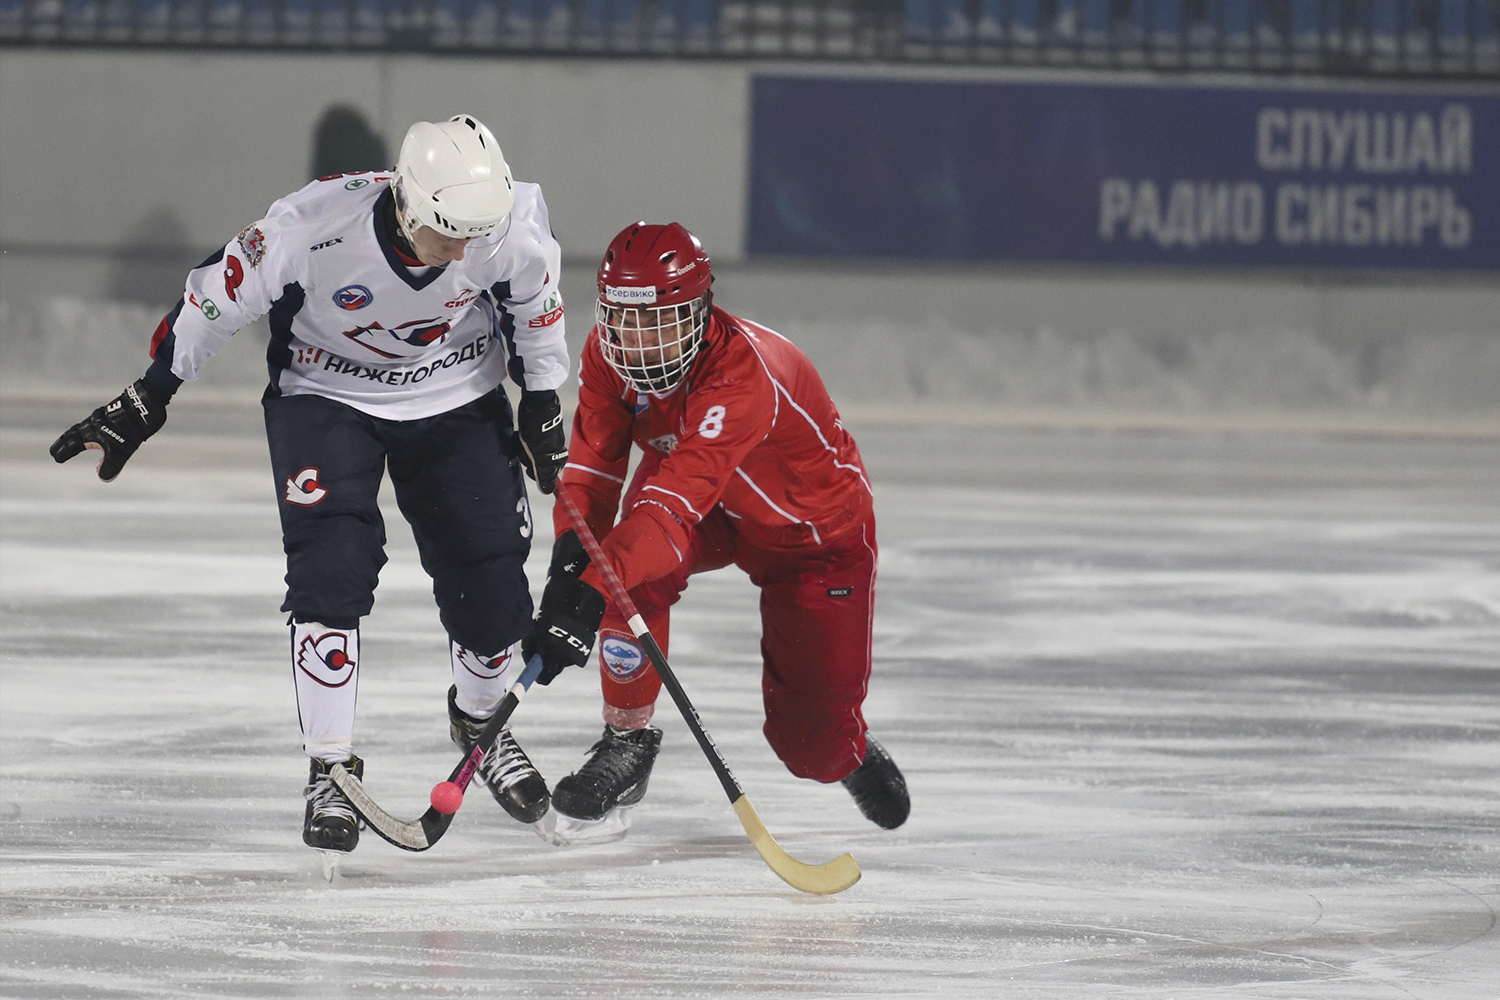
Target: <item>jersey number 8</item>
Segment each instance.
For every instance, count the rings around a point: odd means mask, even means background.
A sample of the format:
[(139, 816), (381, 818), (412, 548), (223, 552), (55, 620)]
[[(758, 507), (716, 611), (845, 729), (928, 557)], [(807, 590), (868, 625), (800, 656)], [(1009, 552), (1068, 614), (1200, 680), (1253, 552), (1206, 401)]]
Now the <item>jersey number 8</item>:
[(718, 437), (723, 430), (727, 409), (721, 405), (715, 405), (708, 408), (702, 421), (699, 426), (698, 431), (703, 437), (711, 439)]

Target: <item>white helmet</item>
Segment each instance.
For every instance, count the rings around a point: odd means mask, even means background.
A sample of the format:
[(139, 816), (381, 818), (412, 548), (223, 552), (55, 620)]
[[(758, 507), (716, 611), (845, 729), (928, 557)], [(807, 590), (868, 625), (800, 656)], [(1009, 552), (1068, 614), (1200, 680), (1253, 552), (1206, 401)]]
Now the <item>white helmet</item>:
[(410, 127), (402, 143), (392, 182), (398, 221), (408, 242), (423, 225), (449, 238), (471, 239), (502, 234), (513, 203), (513, 179), (495, 137), (488, 127), (470, 115), (458, 115), (443, 123), (417, 122)]

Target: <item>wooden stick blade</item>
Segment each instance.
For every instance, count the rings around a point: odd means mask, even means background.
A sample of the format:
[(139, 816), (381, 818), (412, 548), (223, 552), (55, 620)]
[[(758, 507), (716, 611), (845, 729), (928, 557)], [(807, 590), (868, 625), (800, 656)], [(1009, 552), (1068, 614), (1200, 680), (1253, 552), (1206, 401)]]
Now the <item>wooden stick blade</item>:
[(430, 807), (418, 820), (408, 821), (400, 820), (378, 805), (363, 787), (361, 781), (340, 764), (335, 764), (330, 771), (330, 779), (341, 790), (368, 827), (393, 845), (409, 851), (418, 852), (428, 850), (445, 832), (453, 816), (440, 814)]
[(777, 876), (796, 889), (812, 894), (826, 895), (838, 893), (854, 885), (861, 877), (861, 870), (851, 854), (846, 853), (825, 864), (811, 865), (798, 861), (783, 850), (768, 831), (746, 796), (741, 795), (732, 804), (750, 840), (765, 862)]

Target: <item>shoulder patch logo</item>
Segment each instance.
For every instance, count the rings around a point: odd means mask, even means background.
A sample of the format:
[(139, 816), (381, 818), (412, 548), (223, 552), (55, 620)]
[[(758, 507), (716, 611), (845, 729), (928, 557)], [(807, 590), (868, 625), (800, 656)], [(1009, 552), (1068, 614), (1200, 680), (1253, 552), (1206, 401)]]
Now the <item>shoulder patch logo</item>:
[(339, 308), (349, 311), (357, 310), (367, 307), (373, 300), (373, 293), (363, 285), (354, 284), (345, 286), (334, 293), (333, 301)]
[(250, 226), (241, 231), (237, 237), (238, 244), (249, 266), (253, 268), (257, 267), (264, 257), (266, 246), (265, 236), (258, 227)]
[(205, 317), (211, 321), (216, 320), (220, 317), (221, 313), (219, 309), (213, 300), (205, 297), (201, 303), (197, 303)]
[(551, 326), (563, 317), (565, 309), (558, 293), (552, 293), (543, 304), (544, 313), (529, 320), (528, 328), (541, 328)]
[(369, 185), (372, 182), (366, 178), (355, 178), (348, 181), (344, 186), (345, 189), (350, 191), (357, 190)]

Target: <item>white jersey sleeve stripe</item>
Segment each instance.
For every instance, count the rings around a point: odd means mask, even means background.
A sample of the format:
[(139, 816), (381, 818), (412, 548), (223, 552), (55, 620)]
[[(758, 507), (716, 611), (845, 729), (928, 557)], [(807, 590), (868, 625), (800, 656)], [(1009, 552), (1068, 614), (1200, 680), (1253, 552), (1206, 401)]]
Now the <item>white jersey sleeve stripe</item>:
[(626, 482), (624, 478), (615, 476), (594, 468), (574, 462), (569, 462), (565, 464), (565, 469), (575, 469), (622, 485)]
[(734, 470), (772, 510), (792, 523), (806, 524), (812, 532), (816, 544), (821, 544), (821, 538), (815, 526), (810, 522), (801, 520), (781, 508), (741, 469)]
[[(752, 337), (747, 339), (774, 387), (778, 402), (777, 412), (779, 415), (779, 398), (784, 395), (790, 405), (807, 423), (817, 436), (824, 449), (834, 456), (833, 463), (837, 468), (855, 472), (866, 490), (873, 496), (873, 491), (862, 469), (854, 465), (837, 461), (837, 451), (830, 443), (814, 419), (801, 407), (796, 402), (789, 391), (772, 375)], [(757, 328), (773, 334), (783, 340), (788, 339), (768, 328), (756, 326)]]
[(695, 520), (701, 520), (702, 516), (692, 505), (692, 504), (679, 494), (661, 487), (653, 485), (646, 485), (641, 492), (650, 491), (654, 491), (664, 493), (680, 502), (687, 511), (693, 516)]

